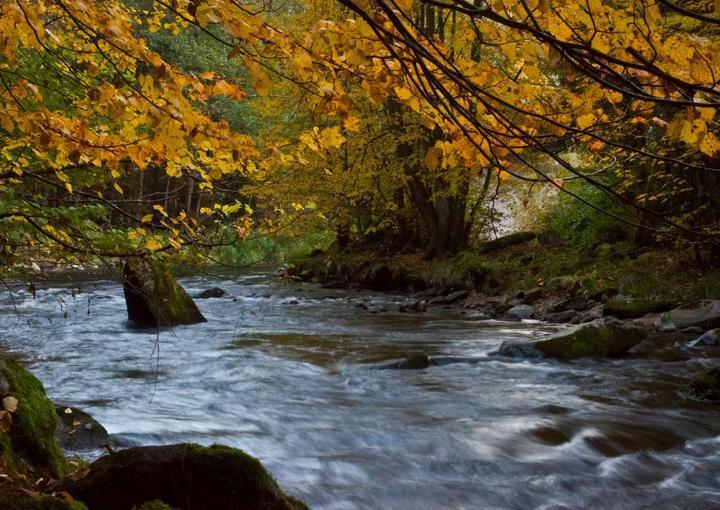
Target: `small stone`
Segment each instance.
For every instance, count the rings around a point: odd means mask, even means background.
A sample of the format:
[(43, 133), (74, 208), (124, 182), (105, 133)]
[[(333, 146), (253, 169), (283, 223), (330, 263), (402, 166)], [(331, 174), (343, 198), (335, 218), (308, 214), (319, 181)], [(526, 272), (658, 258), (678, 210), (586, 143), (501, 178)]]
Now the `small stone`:
[(3, 404), (3, 408), (7, 411), (12, 413), (16, 411), (17, 411), (18, 401), (18, 399), (12, 396), (8, 396), (4, 397), (2, 402)]

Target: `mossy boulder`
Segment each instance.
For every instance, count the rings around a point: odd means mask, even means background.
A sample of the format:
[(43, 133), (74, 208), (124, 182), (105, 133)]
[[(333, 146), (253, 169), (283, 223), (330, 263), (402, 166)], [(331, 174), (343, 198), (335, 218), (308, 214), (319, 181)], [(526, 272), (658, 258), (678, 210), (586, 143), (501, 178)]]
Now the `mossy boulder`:
[(169, 267), (165, 262), (146, 259), (127, 260), (124, 267), (123, 286), (127, 307), (129, 321), (139, 328), (169, 327), (181, 324), (192, 324), (207, 321), (204, 317), (192, 299), (173, 277)]
[(88, 510), (86, 506), (82, 503), (77, 501), (66, 501), (58, 497), (36, 494), (31, 494), (21, 491), (0, 494), (0, 510)]
[(626, 326), (613, 322), (599, 320), (580, 325), (570, 330), (553, 335), (549, 338), (532, 342), (505, 342), (501, 346), (497, 354), (512, 357), (548, 357), (569, 360), (585, 357), (613, 357), (621, 355), (644, 340), (647, 334), (640, 328)]
[(47, 397), (42, 383), (15, 360), (9, 357), (5, 357), (0, 360), (0, 391), (2, 397), (11, 396), (17, 399), (17, 409), (11, 413), (12, 420), (6, 432), (0, 432), (0, 460), (5, 472), (25, 473), (32, 472), (38, 477), (47, 475), (57, 477), (64, 475), (67, 469), (66, 462), (55, 435), (57, 420), (54, 405)]
[(76, 499), (85, 503), (90, 510), (130, 510), (152, 500), (159, 500), (173, 508), (184, 510), (253, 510), (257, 509), (274, 510), (297, 510), (308, 509), (303, 503), (285, 494), (258, 460), (237, 449), (216, 445), (207, 447), (191, 444), (129, 448), (101, 458), (90, 465), (88, 474), (79, 480), (63, 482), (58, 489), (66, 491)]

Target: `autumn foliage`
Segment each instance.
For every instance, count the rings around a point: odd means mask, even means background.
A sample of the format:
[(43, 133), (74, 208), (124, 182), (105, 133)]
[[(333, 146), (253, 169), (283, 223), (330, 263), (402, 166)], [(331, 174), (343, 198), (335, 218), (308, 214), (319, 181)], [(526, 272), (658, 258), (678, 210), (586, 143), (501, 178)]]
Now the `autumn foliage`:
[[(599, 189), (621, 208), (616, 218), (660, 238), (714, 244), (720, 233), (717, 201), (720, 143), (716, 115), (720, 100), (720, 13), (714, 2), (674, 3), (670, 0), (490, 0), (481, 2), (413, 0), (340, 0), (336, 3), (243, 3), (232, 0), (63, 1), (0, 0), (0, 195), (0, 234), (7, 253), (27, 249), (112, 256), (138, 255), (235, 241), (258, 229), (269, 231), (318, 224), (363, 236), (392, 236), (436, 254), (463, 249), (481, 223), (490, 196), (511, 183), (538, 183), (571, 194), (566, 182), (577, 179)], [(234, 75), (220, 71), (219, 63), (203, 70), (187, 70), (152, 48), (148, 41), (160, 33), (175, 37), (189, 32), (200, 34), (242, 73)], [(256, 131), (238, 129), (210, 106), (219, 98), (250, 104), (262, 126)], [(131, 191), (151, 175), (165, 196)], [(217, 235), (217, 222), (232, 225), (229, 237)]]

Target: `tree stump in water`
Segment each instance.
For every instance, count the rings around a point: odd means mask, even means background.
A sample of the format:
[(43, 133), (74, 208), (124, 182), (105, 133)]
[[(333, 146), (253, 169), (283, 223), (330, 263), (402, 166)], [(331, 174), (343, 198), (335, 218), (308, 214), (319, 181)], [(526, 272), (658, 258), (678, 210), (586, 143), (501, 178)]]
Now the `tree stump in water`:
[(207, 321), (204, 317), (192, 299), (187, 293), (174, 279), (167, 264), (161, 262), (146, 260), (134, 260), (125, 262), (123, 274), (123, 286), (128, 312), (128, 320), (137, 327), (146, 328), (168, 327), (183, 324), (192, 324)]

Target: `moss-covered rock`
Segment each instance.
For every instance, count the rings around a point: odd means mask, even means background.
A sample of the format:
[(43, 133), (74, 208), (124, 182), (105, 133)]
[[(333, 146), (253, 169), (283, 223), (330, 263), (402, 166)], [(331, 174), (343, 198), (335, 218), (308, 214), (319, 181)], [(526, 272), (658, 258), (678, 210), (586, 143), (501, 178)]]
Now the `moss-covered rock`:
[(4, 397), (9, 395), (17, 399), (17, 410), (12, 413), (12, 421), (7, 432), (0, 432), (0, 457), (7, 471), (24, 473), (30, 471), (55, 477), (62, 476), (66, 471), (67, 465), (55, 435), (57, 421), (54, 405), (47, 397), (42, 383), (14, 359), (7, 357), (0, 360), (0, 387)]
[(15, 492), (0, 494), (0, 510), (87, 510), (87, 508), (83, 503), (75, 501), (68, 502), (63, 499), (46, 495), (33, 495), (25, 492), (19, 491)]
[(550, 357), (565, 360), (570, 360), (583, 357), (611, 357), (621, 355), (644, 340), (647, 335), (642, 329), (624, 326), (613, 322), (603, 321), (594, 321), (554, 335), (549, 338), (532, 342), (519, 343), (515, 342), (504, 342), (497, 354), (513, 357)]
[(123, 287), (127, 306), (128, 318), (134, 325), (144, 328), (167, 327), (182, 324), (192, 324), (206, 321), (196, 305), (188, 294), (177, 282), (172, 275), (169, 266), (161, 261), (143, 259), (141, 260), (129, 260), (125, 263), (124, 270)]
[(304, 504), (284, 493), (258, 460), (237, 449), (221, 446), (204, 447), (192, 444), (176, 444), (178, 445), (130, 448), (101, 458), (90, 465), (88, 474), (80, 480), (63, 482), (58, 489), (66, 491), (76, 499), (82, 501), (92, 510), (130, 510), (148, 501), (159, 500), (174, 508), (185, 510), (253, 510), (257, 509), (276, 510), (301, 510), (307, 508)]

